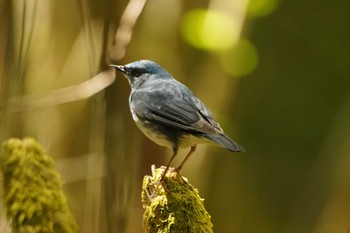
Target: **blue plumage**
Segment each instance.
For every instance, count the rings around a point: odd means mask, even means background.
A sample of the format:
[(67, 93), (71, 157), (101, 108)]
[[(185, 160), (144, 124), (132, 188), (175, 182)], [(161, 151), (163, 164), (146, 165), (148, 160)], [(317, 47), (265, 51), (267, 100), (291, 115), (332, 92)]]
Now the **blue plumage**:
[(160, 145), (172, 148), (174, 153), (166, 169), (165, 174), (169, 167), (179, 148), (186, 147), (191, 147), (191, 150), (186, 157), (177, 170), (179, 172), (187, 159), (195, 150), (197, 144), (205, 143), (216, 144), (231, 151), (238, 152), (244, 152), (243, 148), (227, 136), (214, 118), (212, 114), (200, 100), (184, 85), (176, 80), (157, 63), (147, 60), (141, 60), (122, 66), (111, 65), (126, 75), (131, 87), (131, 92), (129, 100), (130, 109), (134, 120), (141, 131), (150, 139)]

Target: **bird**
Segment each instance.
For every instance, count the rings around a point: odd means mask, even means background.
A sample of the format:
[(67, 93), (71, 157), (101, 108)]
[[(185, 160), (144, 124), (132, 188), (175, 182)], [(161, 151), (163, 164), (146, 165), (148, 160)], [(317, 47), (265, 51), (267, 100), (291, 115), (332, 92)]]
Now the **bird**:
[(211, 144), (220, 146), (234, 152), (244, 152), (245, 149), (226, 135), (213, 115), (200, 99), (196, 97), (190, 89), (178, 81), (169, 73), (165, 69), (155, 62), (148, 60), (139, 60), (125, 65), (118, 65), (110, 64), (110, 66), (121, 72), (127, 79), (131, 87), (131, 91), (129, 97), (129, 105), (132, 117), (136, 124), (143, 134), (158, 145), (167, 147), (172, 149), (173, 153), (160, 179), (162, 181), (170, 166), (173, 160), (178, 153), (179, 148), (191, 148), (182, 162), (175, 170), (178, 174), (188, 159), (195, 151), (198, 144)]

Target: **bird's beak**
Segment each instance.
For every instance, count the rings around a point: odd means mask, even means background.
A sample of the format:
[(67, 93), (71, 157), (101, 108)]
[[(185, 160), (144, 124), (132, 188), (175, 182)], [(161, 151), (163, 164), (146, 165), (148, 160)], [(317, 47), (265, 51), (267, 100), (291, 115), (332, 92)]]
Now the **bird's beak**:
[(122, 72), (123, 73), (125, 73), (125, 69), (124, 66), (111, 64), (109, 66), (113, 67)]

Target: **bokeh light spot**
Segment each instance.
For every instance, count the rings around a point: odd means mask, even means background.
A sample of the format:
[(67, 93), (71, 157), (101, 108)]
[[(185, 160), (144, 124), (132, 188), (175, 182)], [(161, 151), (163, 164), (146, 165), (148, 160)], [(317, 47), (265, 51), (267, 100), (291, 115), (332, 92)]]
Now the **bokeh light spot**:
[(222, 52), (220, 58), (221, 64), (226, 71), (230, 74), (236, 77), (241, 77), (249, 74), (255, 70), (258, 64), (258, 54), (256, 49), (252, 43), (245, 39), (240, 39), (231, 49), (226, 51)]
[(232, 18), (225, 14), (218, 11), (207, 10), (201, 9), (195, 9), (185, 14), (182, 21), (181, 27), (181, 31), (182, 35), (186, 42), (199, 49), (211, 51), (218, 51), (227, 49), (233, 46), (234, 43), (236, 42), (239, 35), (239, 30), (237, 26), (234, 22)]
[(279, 2), (278, 1), (280, 0), (249, 0), (249, 3), (247, 9), (247, 15), (249, 18), (253, 18), (265, 16), (272, 13), (277, 7)]

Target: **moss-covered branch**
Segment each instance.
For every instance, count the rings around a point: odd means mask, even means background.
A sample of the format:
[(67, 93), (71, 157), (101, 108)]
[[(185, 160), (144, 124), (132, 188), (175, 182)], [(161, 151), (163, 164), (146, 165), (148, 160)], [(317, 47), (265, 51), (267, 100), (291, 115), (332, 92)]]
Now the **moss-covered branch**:
[(187, 232), (202, 233), (208, 233), (213, 232), (210, 217), (204, 206), (204, 200), (199, 196), (199, 192), (181, 176), (176, 172), (168, 172), (161, 183), (158, 182), (165, 168), (159, 168), (157, 169), (153, 169), (152, 176), (145, 176), (143, 181), (142, 200), (145, 211), (143, 219), (143, 225), (145, 232), (170, 233), (183, 233)]
[(72, 233), (76, 232), (76, 224), (72, 215), (67, 206), (66, 200), (61, 189), (61, 184), (59, 176), (54, 167), (53, 160), (45, 154), (41, 146), (33, 138), (26, 138), (22, 140), (18, 139), (10, 139), (3, 143), (0, 156), (0, 165), (3, 176), (3, 196), (6, 208), (6, 214), (10, 221), (14, 232), (37, 233)]

